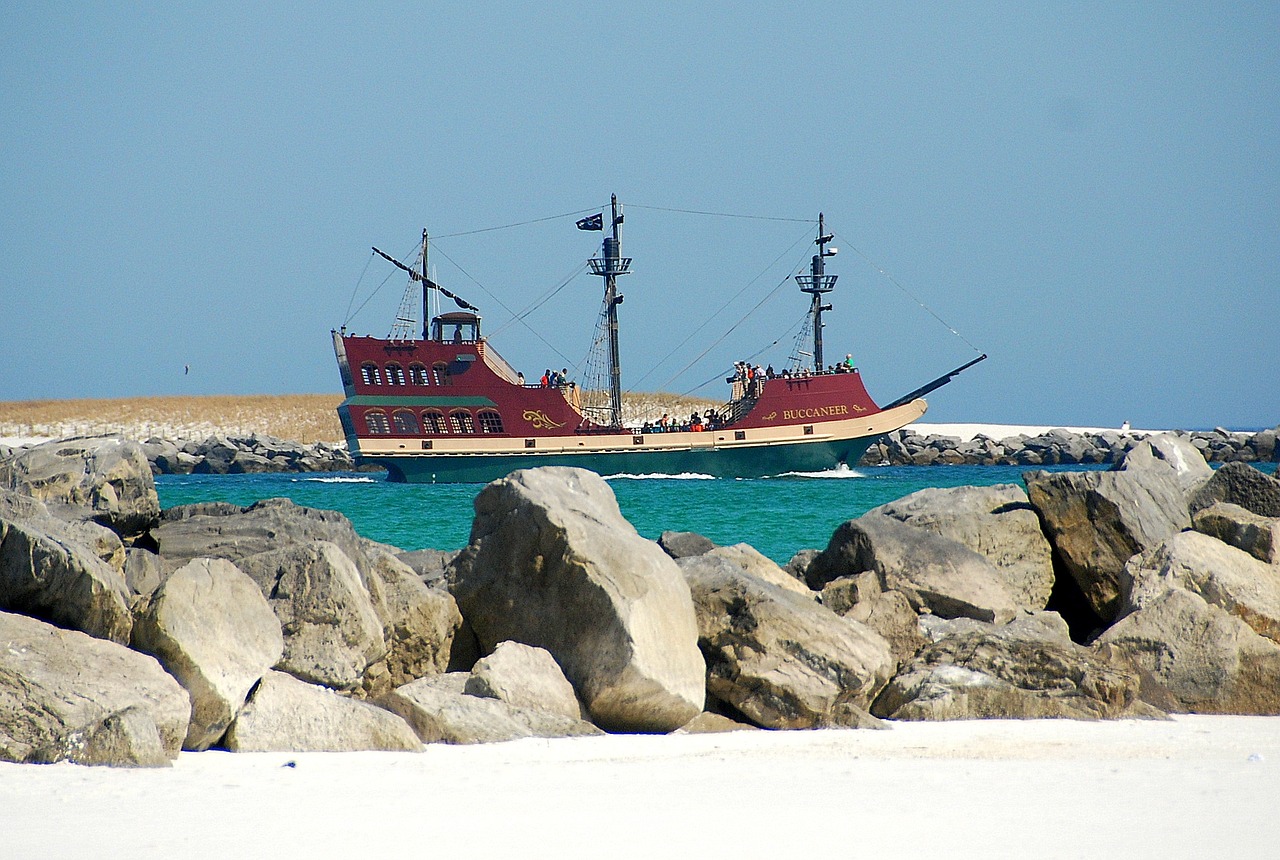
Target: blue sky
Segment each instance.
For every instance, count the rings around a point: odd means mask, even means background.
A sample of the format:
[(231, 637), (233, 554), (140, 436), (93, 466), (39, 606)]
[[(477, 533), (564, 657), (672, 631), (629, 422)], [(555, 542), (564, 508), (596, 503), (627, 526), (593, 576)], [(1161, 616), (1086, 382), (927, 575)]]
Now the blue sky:
[(495, 347), (528, 375), (586, 354), (599, 304), (600, 281), (583, 273), (520, 324), (510, 319), (595, 252), (598, 235), (574, 230), (571, 217), (493, 233), (448, 235), (606, 205), (612, 191), (626, 204), (625, 251), (635, 259), (622, 306), (624, 386), (652, 390), (709, 347), (706, 358), (664, 387), (683, 393), (780, 338), (759, 360), (782, 365), (807, 298), (783, 278), (806, 260), (812, 228), (801, 222), (693, 216), (669, 208), (811, 220), (822, 210), (841, 250), (829, 269), (840, 274), (825, 335), (828, 355), (855, 353), (871, 393), (884, 403), (985, 351), (991, 358), (931, 396), (930, 420), (1188, 427), (1277, 425), (1280, 354), (1280, 5), (1243, 3), (895, 4), (802, 3), (614, 4), (565, 2), (528, 12), (496, 4), (220, 4), (201, 5), (15, 4), (0, 23), (0, 293), (5, 361), (0, 400), (191, 394), (339, 392), (328, 333), (372, 294), (350, 328), (385, 336), (405, 285), (370, 257), (370, 245), (407, 256), (425, 226), (438, 239), (437, 278), (481, 308)]

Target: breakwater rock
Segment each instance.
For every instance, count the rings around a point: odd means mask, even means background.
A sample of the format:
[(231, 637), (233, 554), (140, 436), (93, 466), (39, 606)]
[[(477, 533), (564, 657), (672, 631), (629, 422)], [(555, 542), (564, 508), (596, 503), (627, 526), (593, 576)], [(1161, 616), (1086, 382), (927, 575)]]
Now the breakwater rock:
[[(1063, 429), (1055, 429), (1036, 436), (1018, 435), (996, 440), (980, 433), (968, 441), (955, 436), (923, 435), (907, 429), (891, 432), (869, 448), (858, 465), (1048, 465), (1115, 464), (1152, 434), (1106, 431), (1095, 433), (1078, 433)], [(1280, 462), (1280, 447), (1276, 446), (1280, 426), (1254, 433), (1229, 431), (1223, 428), (1207, 431), (1172, 431), (1168, 434), (1186, 440), (1209, 463), (1238, 462)]]
[[(518, 471), (480, 490), (471, 542), (457, 553), (400, 550), (362, 538), (343, 515), (271, 498), (245, 507), (216, 501), (158, 510), (150, 467), (133, 442), (65, 441), (0, 459), (0, 760), (164, 767), (180, 751), (420, 750), (425, 743), (477, 743), (532, 737), (582, 737), (608, 731), (651, 732), (839, 727), (890, 728), (894, 721), (991, 718), (1158, 719), (1173, 712), (1280, 714), (1280, 481), (1240, 462), (1212, 471), (1193, 440), (1164, 434), (1134, 445), (1110, 471), (1024, 472), (1024, 485), (923, 490), (841, 524), (824, 549), (802, 551), (783, 569), (744, 544), (721, 548), (691, 532), (647, 542), (621, 515), (609, 486), (593, 473), (564, 467)], [(130, 513), (90, 502), (110, 497), (131, 487)]]
[(260, 434), (245, 436), (211, 436), (201, 440), (175, 440), (153, 437), (140, 444), (154, 474), (249, 474), (279, 472), (311, 472), (348, 471), (357, 469), (345, 446), (319, 442), (307, 445)]
[[(249, 474), (276, 472), (382, 471), (373, 467), (358, 467), (344, 445), (321, 442), (306, 444), (255, 433), (247, 435), (217, 435), (196, 439), (169, 438), (150, 436), (143, 441), (131, 440), (130, 456), (136, 454), (149, 463), (152, 474)], [(86, 437), (67, 437), (56, 441), (76, 444), (91, 439), (108, 446), (130, 441), (130, 437), (118, 434)], [(11, 458), (27, 450), (45, 447), (49, 442), (17, 447), (0, 446), (0, 460)]]

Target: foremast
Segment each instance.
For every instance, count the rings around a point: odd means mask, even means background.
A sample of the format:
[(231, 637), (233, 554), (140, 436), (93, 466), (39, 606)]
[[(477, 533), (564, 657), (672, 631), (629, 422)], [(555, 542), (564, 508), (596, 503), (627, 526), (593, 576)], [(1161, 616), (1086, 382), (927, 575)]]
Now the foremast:
[(826, 248), (827, 244), (833, 240), (834, 236), (825, 232), (823, 213), (819, 214), (817, 237), (814, 242), (818, 247), (818, 253), (812, 256), (809, 274), (796, 274), (796, 279), (802, 291), (812, 295), (810, 313), (814, 340), (813, 349), (814, 372), (824, 371), (822, 331), (822, 312), (832, 310), (832, 305), (823, 303), (823, 296), (833, 289), (838, 276), (833, 274), (829, 275), (825, 273), (825, 258), (836, 255), (837, 248)]
[(601, 257), (589, 260), (593, 273), (605, 279), (604, 303), (605, 307), (610, 387), (610, 426), (619, 428), (622, 424), (622, 401), (618, 315), (617, 306), (623, 302), (624, 297), (617, 290), (617, 277), (630, 273), (631, 258), (621, 257), (621, 226), (623, 222), (623, 213), (615, 195), (611, 195), (611, 235), (603, 238)]

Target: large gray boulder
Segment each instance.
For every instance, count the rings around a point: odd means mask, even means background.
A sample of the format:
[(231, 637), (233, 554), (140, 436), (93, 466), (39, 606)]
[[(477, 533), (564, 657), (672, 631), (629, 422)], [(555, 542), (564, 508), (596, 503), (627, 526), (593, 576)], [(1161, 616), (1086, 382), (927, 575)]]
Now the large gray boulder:
[(115, 437), (98, 437), (54, 441), (30, 447), (11, 457), (0, 461), (0, 485), (38, 499), (49, 505), (68, 509), (66, 518), (90, 518), (124, 535), (138, 535), (159, 520), (160, 508), (150, 466), (140, 444)]
[(735, 545), (715, 547), (704, 554), (711, 557), (723, 558), (736, 565), (749, 575), (811, 599), (816, 599), (818, 595), (803, 582), (785, 571), (781, 567), (748, 544), (740, 543)]
[(1280, 517), (1280, 480), (1246, 464), (1233, 462), (1225, 464), (1215, 471), (1212, 477), (1194, 492), (1189, 506), (1193, 512), (1206, 508), (1217, 502), (1224, 502), (1240, 506), (1258, 515), (1266, 517)]
[(946, 618), (965, 617), (1001, 623), (1011, 620), (1023, 611), (1002, 577), (987, 559), (960, 543), (883, 515), (866, 515), (844, 523), (836, 529), (826, 549), (809, 564), (806, 574), (809, 587), (819, 589), (834, 579), (867, 571), (876, 572), (882, 589), (900, 591), (917, 611), (924, 609)]
[(493, 652), (476, 663), (465, 686), (465, 692), (472, 696), (497, 699), (515, 707), (552, 712), (574, 719), (580, 719), (582, 708), (571, 685), (550, 653), (544, 649), (513, 642), (502, 642)]
[(1116, 469), (1122, 471), (1142, 470), (1162, 465), (1172, 468), (1179, 484), (1185, 493), (1189, 493), (1212, 477), (1213, 471), (1198, 448), (1187, 438), (1170, 434), (1156, 434), (1140, 440), (1116, 462)]
[(371, 698), (423, 676), (442, 673), (448, 669), (454, 639), (462, 625), (462, 618), (452, 595), (445, 591), (442, 579), (432, 579), (429, 587), (413, 569), (391, 554), (372, 550), (368, 553), (371, 561), (368, 589), (374, 611), (381, 622), (387, 650), (385, 656), (367, 669), (362, 682), (361, 694)]
[(888, 643), (871, 629), (840, 617), (811, 598), (753, 577), (726, 559), (705, 555), (678, 560), (692, 591), (697, 612), (699, 643), (707, 662), (707, 689), (710, 695), (730, 705), (757, 724), (767, 728), (808, 728), (825, 725), (854, 725), (897, 666)]
[(581, 469), (550, 467), (516, 472), (485, 487), (477, 497), (470, 543), (451, 567), (452, 592), (485, 653), (506, 639), (545, 648), (555, 657), (597, 725), (619, 731), (672, 731), (703, 710), (705, 667), (697, 646), (698, 632), (688, 587), (674, 561), (654, 543), (644, 540), (622, 516), (612, 490), (599, 476)]
[(372, 564), (364, 552), (370, 543), (357, 534), (349, 519), (339, 512), (302, 507), (287, 499), (266, 499), (246, 507), (217, 502), (179, 506), (165, 511), (160, 525), (151, 531), (160, 555), (176, 565), (200, 557), (221, 558), (236, 562), (249, 556), (277, 550), (286, 545), (322, 541), (334, 544), (357, 565), (363, 581)]
[[(12, 490), (0, 488), (0, 519), (32, 526), (65, 542), (80, 544), (116, 571), (123, 571), (126, 552), (119, 535), (110, 529), (93, 521), (76, 518), (66, 519), (57, 516), (43, 502)], [(55, 511), (67, 512), (55, 504)]]
[(277, 668), (306, 681), (339, 690), (353, 690), (359, 686), (368, 667), (388, 654), (382, 624), (354, 561), (336, 545), (325, 540), (313, 540), (241, 558), (236, 564), (255, 581), (278, 618), (284, 635), (284, 654)]
[(960, 543), (986, 558), (999, 573), (1021, 607), (1028, 611), (1041, 610), (1047, 604), (1054, 582), (1051, 548), (1041, 529), (1039, 519), (1022, 488), (1011, 484), (985, 487), (927, 488), (873, 509), (867, 513), (884, 515)]
[(716, 548), (717, 544), (699, 533), (684, 531), (673, 531), (669, 530), (661, 533), (658, 539), (659, 546), (669, 555), (675, 559), (703, 554)]
[(206, 750), (220, 739), (257, 681), (279, 660), (284, 650), (280, 624), (255, 582), (229, 562), (219, 559), (196, 559), (175, 572), (139, 608), (132, 639), (134, 648), (157, 658), (188, 692), (192, 701), (191, 718), (183, 749)]
[(906, 662), (926, 641), (920, 629), (920, 616), (903, 594), (894, 590), (885, 591), (881, 589), (878, 575), (871, 571), (839, 578), (828, 583), (820, 594), (821, 603), (839, 615), (863, 624), (880, 635), (887, 641), (898, 664)]
[(305, 680), (373, 697), (419, 676), (444, 671), (461, 618), (454, 601), (442, 588), (426, 586), (422, 576), (398, 558), (398, 550), (359, 537), (348, 519), (338, 512), (304, 508), (284, 499), (271, 499), (243, 508), (222, 503), (189, 505), (166, 510), (162, 524), (152, 532), (163, 560), (169, 565), (194, 557), (210, 556), (229, 559), (256, 580), (282, 620), (286, 638), (286, 661), (279, 667)]
[(1048, 536), (1067, 572), (1074, 578), (1093, 610), (1105, 621), (1116, 618), (1120, 600), (1119, 579), (1126, 562), (1136, 554), (1159, 545), (1163, 540), (1191, 526), (1186, 497), (1175, 468), (1153, 459), (1139, 468), (1107, 472), (1029, 472), (1024, 475), (1030, 501), (1040, 515)]
[(1218, 539), (1229, 545), (1242, 550), (1268, 564), (1280, 563), (1280, 517), (1263, 517), (1237, 505), (1223, 502), (1217, 502), (1210, 506), (1195, 512), (1192, 519), (1195, 530)]
[(27, 760), (33, 763), (52, 763), (65, 760), (79, 765), (130, 767), (167, 767), (172, 765), (172, 761), (152, 717), (139, 706), (129, 706), (120, 711), (109, 714), (98, 723), (64, 737), (51, 746), (35, 750)]
[(308, 684), (285, 673), (268, 671), (226, 733), (225, 746), (232, 751), (252, 752), (273, 751), (314, 751), (333, 752), (366, 750), (389, 751), (421, 751), (421, 743), (405, 721), (388, 711), (365, 702), (345, 697), (323, 687)]
[(131, 593), (140, 597), (146, 597), (158, 588), (171, 571), (167, 570), (158, 555), (148, 550), (136, 548), (126, 549), (123, 570), (126, 585)]
[(1263, 562), (1246, 552), (1200, 532), (1189, 531), (1177, 534), (1155, 549), (1134, 557), (1126, 566), (1122, 581), (1125, 593), (1125, 608), (1130, 611), (1142, 609), (1163, 591), (1171, 587), (1185, 589), (1238, 618), (1259, 634), (1280, 643), (1280, 567)]
[(1001, 627), (964, 619), (944, 635), (919, 650), (886, 687), (873, 706), (874, 715), (885, 718), (911, 720), (1068, 718), (1081, 719), (1114, 718), (1133, 715), (1139, 700), (1139, 676), (1070, 641), (1064, 624), (1058, 618), (1060, 630), (1048, 629), (1040, 619), (1022, 619)]
[(457, 682), (444, 676), (419, 680), (403, 686), (380, 698), (379, 704), (402, 717), (425, 743), (469, 744), (498, 742), (530, 737), (572, 737), (604, 734), (600, 729), (576, 717), (549, 711), (518, 707), (495, 698), (474, 696), (458, 690)]
[(13, 762), (70, 760), (94, 763), (155, 765), (155, 742), (148, 742), (147, 732), (154, 731), (166, 759), (176, 757), (186, 734), (191, 705), (186, 691), (151, 657), (110, 642), (19, 615), (0, 613), (0, 759)]
[(131, 597), (122, 573), (105, 562), (88, 547), (73, 540), (59, 527), (50, 532), (37, 526), (0, 519), (0, 609), (32, 616), (66, 628), (80, 630), (92, 636), (122, 644), (129, 642), (132, 620), (130, 609)]
[(396, 558), (415, 572), (423, 582), (432, 585), (443, 582), (446, 569), (457, 555), (458, 551), (445, 551), (433, 549), (423, 549), (409, 552), (403, 552), (396, 554)]
[(1240, 714), (1280, 714), (1280, 645), (1258, 634), (1240, 619), (1182, 587), (1172, 586), (1142, 596), (1139, 607), (1119, 620), (1099, 637), (1094, 647), (1117, 655), (1149, 674), (1165, 697), (1174, 703), (1166, 708), (1195, 713)]

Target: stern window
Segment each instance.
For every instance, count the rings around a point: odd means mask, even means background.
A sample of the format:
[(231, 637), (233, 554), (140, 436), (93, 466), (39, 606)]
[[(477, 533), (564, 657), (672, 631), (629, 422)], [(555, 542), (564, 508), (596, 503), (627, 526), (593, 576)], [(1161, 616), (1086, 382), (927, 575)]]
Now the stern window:
[(410, 384), (418, 386), (425, 386), (429, 384), (429, 381), (426, 367), (420, 363), (410, 364), (409, 373)]
[(449, 432), (443, 412), (435, 410), (423, 411), (422, 417), (423, 425), (426, 429), (426, 433), (437, 434), (446, 434)]
[(377, 365), (372, 363), (366, 363), (361, 366), (361, 378), (366, 385), (381, 385), (381, 380), (380, 370)]
[(481, 432), (487, 434), (501, 434), (504, 432), (503, 423), (499, 412), (491, 410), (482, 410), (477, 415)]
[(401, 434), (414, 435), (418, 435), (420, 431), (416, 416), (411, 411), (405, 410), (398, 410), (393, 415), (393, 421), (396, 433)]
[(405, 378), (403, 368), (397, 363), (389, 363), (386, 367), (386, 373), (388, 384), (393, 385), (401, 386), (405, 384)]
[(465, 410), (456, 410), (450, 414), (450, 424), (454, 433), (465, 434), (475, 433), (474, 421), (473, 417), (469, 411)]
[(365, 420), (369, 434), (385, 435), (390, 433), (390, 427), (386, 413), (379, 411), (366, 413)]

